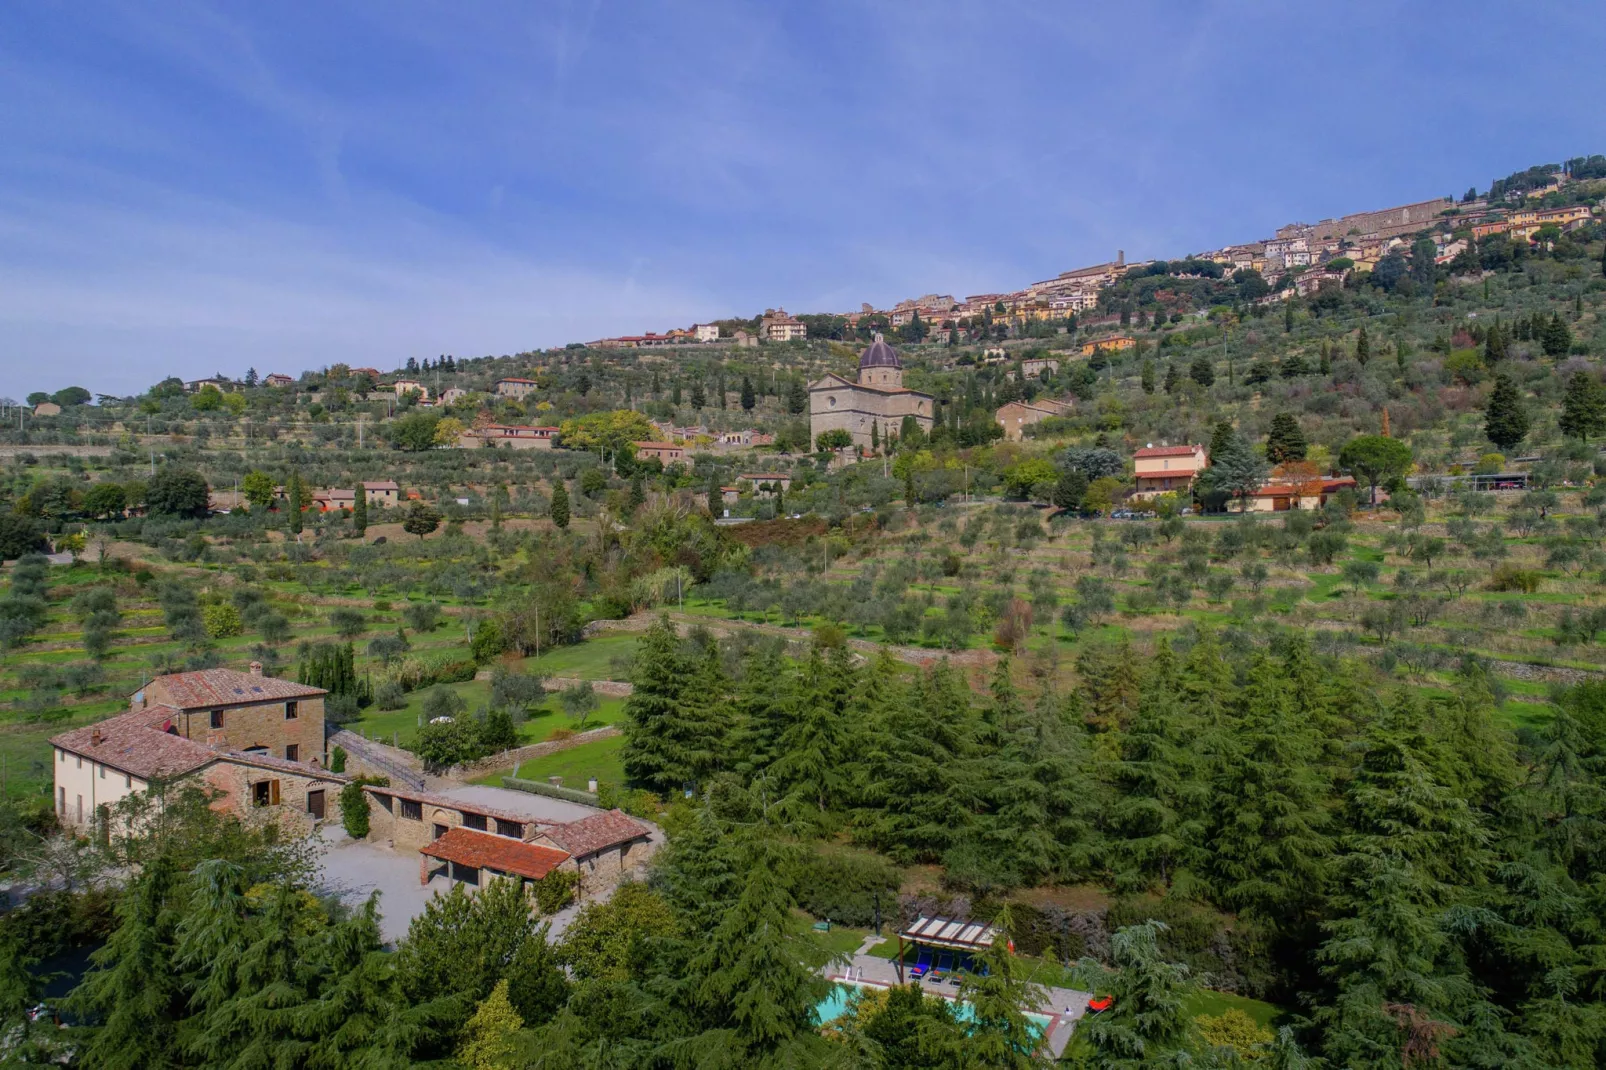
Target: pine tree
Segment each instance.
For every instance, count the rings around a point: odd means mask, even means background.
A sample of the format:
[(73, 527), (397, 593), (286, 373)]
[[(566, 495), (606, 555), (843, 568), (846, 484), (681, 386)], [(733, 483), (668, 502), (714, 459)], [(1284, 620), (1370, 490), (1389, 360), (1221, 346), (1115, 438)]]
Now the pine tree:
[(1290, 412), (1279, 412), (1273, 418), (1268, 434), (1266, 452), (1267, 459), (1276, 464), (1304, 460), (1308, 449), (1308, 444), (1296, 416)]
[(1203, 387), (1209, 387), (1215, 382), (1215, 373), (1211, 362), (1207, 355), (1201, 354), (1192, 361), (1189, 373), (1191, 379)]
[(91, 955), (91, 968), (65, 1005), (67, 1009), (95, 1022), (79, 1054), (83, 1065), (112, 1070), (144, 1070), (178, 1065), (178, 1023), (184, 1013), (184, 996), (172, 962), (177, 905), (171, 901), (179, 880), (170, 856), (162, 852), (152, 861), (141, 875), (123, 888), (116, 901), (118, 925), (102, 948)]
[(827, 984), (811, 964), (810, 946), (797, 934), (792, 914), (795, 903), (782, 876), (795, 865), (792, 852), (760, 834), (740, 845), (739, 894), (719, 905), (718, 921), (697, 944), (685, 967), (681, 987), (691, 1017), (702, 1029), (684, 1047), (690, 1064), (712, 1066), (813, 1065), (828, 1049), (813, 1025), (813, 1009), (826, 994)]
[(1222, 901), (1255, 917), (1294, 920), (1311, 907), (1321, 893), (1324, 861), (1334, 846), (1325, 831), (1328, 820), (1325, 805), (1327, 783), (1316, 764), (1319, 755), (1317, 738), (1309, 719), (1297, 716), (1290, 703), (1290, 689), (1280, 667), (1262, 655), (1253, 666), (1241, 695), (1232, 749), (1218, 765), (1214, 788), (1216, 817), (1211, 842), (1211, 867)]
[(1026, 1012), (1040, 1006), (1046, 995), (1043, 989), (1028, 980), (1028, 972), (1006, 941), (1013, 926), (1013, 917), (1007, 906), (994, 918), (993, 927), (999, 935), (979, 957), (980, 970), (967, 972), (960, 983), (959, 1000), (970, 1008), (971, 1019), (965, 1054), (978, 1066), (1022, 1070), (1050, 1065), (1043, 1032), (1035, 1030)]
[(693, 380), (690, 397), (690, 403), (693, 409), (699, 411), (706, 406), (706, 394), (704, 384), (701, 378)]
[(515, 1049), (513, 1037), (526, 1024), (509, 1001), (508, 983), (505, 979), (498, 982), (489, 995), (481, 1001), (465, 1027), (463, 1041), (458, 1049), (457, 1058), (469, 1070), (503, 1070), (510, 1065)]
[(743, 375), (741, 385), (741, 407), (746, 412), (751, 412), (756, 404), (756, 398), (752, 384), (748, 376)]
[(1488, 439), (1503, 451), (1508, 451), (1519, 443), (1527, 434), (1530, 426), (1517, 386), (1510, 376), (1504, 373), (1497, 375), (1485, 412), (1486, 422), (1485, 431)]
[(1551, 319), (1544, 326), (1540, 335), (1543, 351), (1547, 356), (1556, 357), (1564, 356), (1569, 352), (1572, 342), (1571, 332), (1565, 321), (1560, 317), (1559, 313), (1553, 313)]
[[(1188, 867), (1194, 846), (1202, 836), (1208, 789), (1200, 777), (1191, 719), (1178, 702), (1176, 689), (1160, 677), (1146, 682), (1136, 711), (1120, 740), (1119, 759), (1108, 774), (1117, 789), (1106, 816), (1110, 836), (1108, 850), (1118, 886), (1137, 892), (1156, 882), (1166, 887)], [(1164, 673), (1163, 666), (1151, 671)]]
[(570, 502), (566, 484), (561, 477), (554, 477), (549, 509), (549, 516), (556, 527), (562, 530), (568, 527), (570, 519)]
[(849, 786), (843, 765), (849, 756), (852, 731), (847, 710), (858, 676), (846, 647), (834, 647), (827, 656), (815, 645), (799, 679), (798, 712), (779, 741), (779, 753), (771, 768), (779, 791), (789, 796), (789, 809), (801, 819), (819, 822), (831, 811)]
[(1584, 371), (1577, 371), (1570, 377), (1565, 391), (1559, 425), (1564, 434), (1586, 441), (1606, 429), (1606, 391), (1594, 376)]
[[(1347, 791), (1340, 850), (1334, 861), (1331, 919), (1322, 925), (1329, 937), (1317, 955), (1338, 995), (1316, 1015), (1325, 1028), (1327, 1056), (1337, 1065), (1400, 1063), (1406, 1043), (1449, 1024), (1475, 1000), (1475, 991), (1453, 947), (1445, 914), (1459, 899), (1458, 885), (1477, 885), (1489, 868), (1488, 835), (1474, 811), (1433, 776), (1434, 746), (1424, 731), (1422, 713), (1408, 696), (1393, 703), (1370, 726), (1360, 765)], [(1404, 1023), (1389, 1007), (1410, 1010)]]
[(807, 391), (803, 379), (791, 379), (787, 388), (786, 402), (787, 412), (792, 415), (800, 415), (808, 410), (809, 404)]
[(716, 651), (712, 646), (704, 657), (690, 662), (680, 651), (678, 638), (666, 615), (658, 619), (642, 636), (632, 674), (633, 692), (625, 704), (625, 740), (620, 757), (629, 782), (666, 794), (699, 782), (720, 767), (727, 757), (729, 718), (723, 674), (719, 670)]
[(1104, 1070), (1131, 1070), (1177, 1064), (1167, 1057), (1182, 1048), (1187, 1040), (1191, 1022), (1185, 1003), (1193, 991), (1187, 966), (1166, 962), (1159, 948), (1159, 936), (1169, 928), (1161, 921), (1151, 920), (1119, 929), (1111, 938), (1111, 951), (1116, 971), (1110, 981), (1109, 994), (1115, 998), (1110, 1010), (1085, 1020), (1081, 1027), (1094, 1054), (1090, 1064)]
[(365, 534), (368, 523), (368, 506), (366, 489), (360, 480), (356, 485), (354, 493), (352, 521), (354, 529), (360, 537)]

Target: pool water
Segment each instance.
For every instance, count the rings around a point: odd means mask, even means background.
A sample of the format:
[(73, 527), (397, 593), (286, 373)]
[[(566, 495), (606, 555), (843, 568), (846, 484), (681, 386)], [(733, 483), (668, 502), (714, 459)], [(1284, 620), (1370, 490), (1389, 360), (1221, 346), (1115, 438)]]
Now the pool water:
[[(840, 981), (833, 984), (830, 994), (817, 1005), (814, 1012), (817, 1024), (823, 1026), (841, 1017), (847, 1012), (854, 990), (869, 988), (879, 989), (884, 986), (845, 981)], [(1033, 1034), (1040, 1037), (1047, 1032), (1053, 1020), (1050, 1016), (1035, 1012), (1026, 1012)], [(958, 1008), (958, 1016), (961, 1021), (970, 1021), (973, 1016), (973, 1011), (969, 1004), (960, 1002)], [(927, 992), (927, 996), (953, 1000), (939, 993)]]

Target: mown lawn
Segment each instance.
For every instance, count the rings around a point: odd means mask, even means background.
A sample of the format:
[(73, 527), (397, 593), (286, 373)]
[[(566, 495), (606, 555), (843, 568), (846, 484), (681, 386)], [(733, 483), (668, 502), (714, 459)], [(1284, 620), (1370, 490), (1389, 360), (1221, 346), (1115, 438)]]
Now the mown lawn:
[[(590, 778), (617, 785), (625, 782), (620, 756), (623, 736), (613, 736), (586, 743), (546, 756), (521, 762), (517, 769), (517, 775), (524, 779), (545, 780), (552, 776), (561, 776), (566, 785), (583, 789)], [(501, 777), (513, 774), (514, 769), (498, 769), (473, 779), (473, 783), (500, 785)]]

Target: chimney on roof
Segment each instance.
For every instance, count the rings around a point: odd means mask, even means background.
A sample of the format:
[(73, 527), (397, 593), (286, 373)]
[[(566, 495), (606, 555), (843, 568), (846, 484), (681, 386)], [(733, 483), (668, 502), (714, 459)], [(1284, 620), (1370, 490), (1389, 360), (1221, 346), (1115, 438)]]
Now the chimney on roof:
[(97, 726), (92, 729), (91, 742), (93, 746), (98, 746), (101, 742), (101, 733), (100, 728)]
[(249, 670), (251, 675), (258, 676), (263, 676), (263, 667), (261, 661), (254, 661), (250, 663)]

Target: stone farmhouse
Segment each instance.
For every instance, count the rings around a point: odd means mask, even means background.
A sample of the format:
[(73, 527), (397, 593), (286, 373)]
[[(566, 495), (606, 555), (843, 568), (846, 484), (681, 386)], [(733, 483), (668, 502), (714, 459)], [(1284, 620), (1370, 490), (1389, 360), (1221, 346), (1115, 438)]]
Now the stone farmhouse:
[(82, 832), (106, 830), (112, 807), (125, 798), (157, 786), (188, 781), (214, 791), (213, 808), (304, 829), (324, 817), (347, 778), (324, 769), (324, 690), (261, 675), (261, 665), (253, 663), (251, 673), (214, 669), (160, 676), (132, 696), (128, 712), (52, 737), (56, 811), (61, 822)]
[(420, 883), (425, 885), (438, 876), (477, 887), (497, 876), (515, 876), (538, 881), (557, 869), (576, 872), (586, 895), (605, 890), (644, 864), (653, 851), (652, 828), (618, 810), (600, 811), (573, 822), (545, 822), (521, 813), (445, 795), (377, 786), (364, 786), (370, 813), (369, 841), (420, 855)]
[(1148, 499), (1164, 493), (1184, 493), (1190, 489), (1195, 479), (1209, 466), (1208, 453), (1202, 444), (1173, 446), (1148, 446), (1133, 452), (1136, 487), (1132, 497), (1140, 499)]

